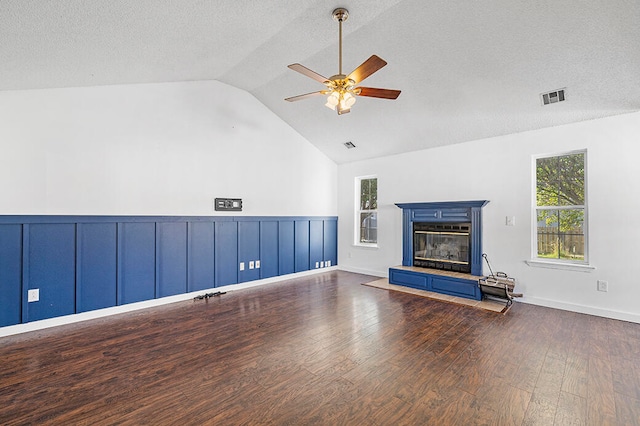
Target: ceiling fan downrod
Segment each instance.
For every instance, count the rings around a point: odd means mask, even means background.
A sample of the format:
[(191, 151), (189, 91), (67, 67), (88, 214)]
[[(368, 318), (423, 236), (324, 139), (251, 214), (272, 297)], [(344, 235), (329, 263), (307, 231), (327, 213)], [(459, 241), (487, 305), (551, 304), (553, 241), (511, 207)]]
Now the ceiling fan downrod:
[(349, 13), (347, 9), (343, 8), (336, 8), (332, 13), (333, 19), (339, 22), (339, 75), (342, 75), (342, 23), (348, 19)]

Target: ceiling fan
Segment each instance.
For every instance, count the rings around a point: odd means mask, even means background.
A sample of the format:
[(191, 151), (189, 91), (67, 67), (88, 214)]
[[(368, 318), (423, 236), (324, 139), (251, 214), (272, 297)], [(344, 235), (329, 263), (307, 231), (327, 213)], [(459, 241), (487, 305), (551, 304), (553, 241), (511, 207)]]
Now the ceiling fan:
[(339, 116), (349, 112), (356, 100), (356, 96), (361, 96), (388, 99), (396, 99), (402, 91), (396, 90), (355, 86), (386, 65), (385, 61), (374, 54), (347, 76), (342, 73), (342, 24), (349, 16), (348, 9), (338, 8), (332, 12), (333, 19), (339, 22), (339, 73), (327, 78), (297, 63), (289, 65), (289, 68), (326, 85), (326, 89), (319, 91), (291, 97), (284, 100), (292, 102), (316, 96), (327, 95), (326, 107), (336, 110)]

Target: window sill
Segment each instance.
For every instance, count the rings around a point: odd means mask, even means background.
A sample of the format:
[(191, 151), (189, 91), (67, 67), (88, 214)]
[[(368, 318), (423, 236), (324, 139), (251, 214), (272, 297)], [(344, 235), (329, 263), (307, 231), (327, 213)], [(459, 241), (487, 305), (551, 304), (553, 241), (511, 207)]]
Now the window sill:
[(378, 244), (375, 244), (355, 243), (351, 246), (355, 247), (369, 249), (378, 249)]
[(546, 268), (553, 269), (574, 271), (585, 272), (591, 272), (596, 269), (595, 267), (587, 264), (579, 264), (565, 263), (555, 262), (536, 260), (526, 260), (525, 263), (532, 267)]

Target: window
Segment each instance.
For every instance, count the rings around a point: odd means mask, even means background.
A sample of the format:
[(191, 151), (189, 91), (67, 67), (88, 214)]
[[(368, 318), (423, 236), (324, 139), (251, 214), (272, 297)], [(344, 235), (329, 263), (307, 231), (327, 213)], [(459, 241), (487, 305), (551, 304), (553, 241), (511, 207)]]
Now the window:
[(356, 178), (356, 189), (358, 192), (356, 219), (357, 228), (356, 244), (370, 244), (375, 245), (377, 242), (377, 178), (373, 177), (368, 177), (364, 178)]
[(585, 231), (587, 227), (586, 176), (586, 152), (582, 151), (552, 156), (535, 158), (535, 240), (534, 259), (573, 263), (587, 263), (587, 236)]

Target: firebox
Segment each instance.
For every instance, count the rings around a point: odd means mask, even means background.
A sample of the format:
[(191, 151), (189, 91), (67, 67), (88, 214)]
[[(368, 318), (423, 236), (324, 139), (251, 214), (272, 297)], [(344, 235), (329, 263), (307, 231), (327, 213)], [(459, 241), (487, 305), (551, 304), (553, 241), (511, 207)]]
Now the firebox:
[(471, 223), (453, 223), (413, 222), (413, 265), (416, 266), (449, 271), (468, 273), (471, 271)]

